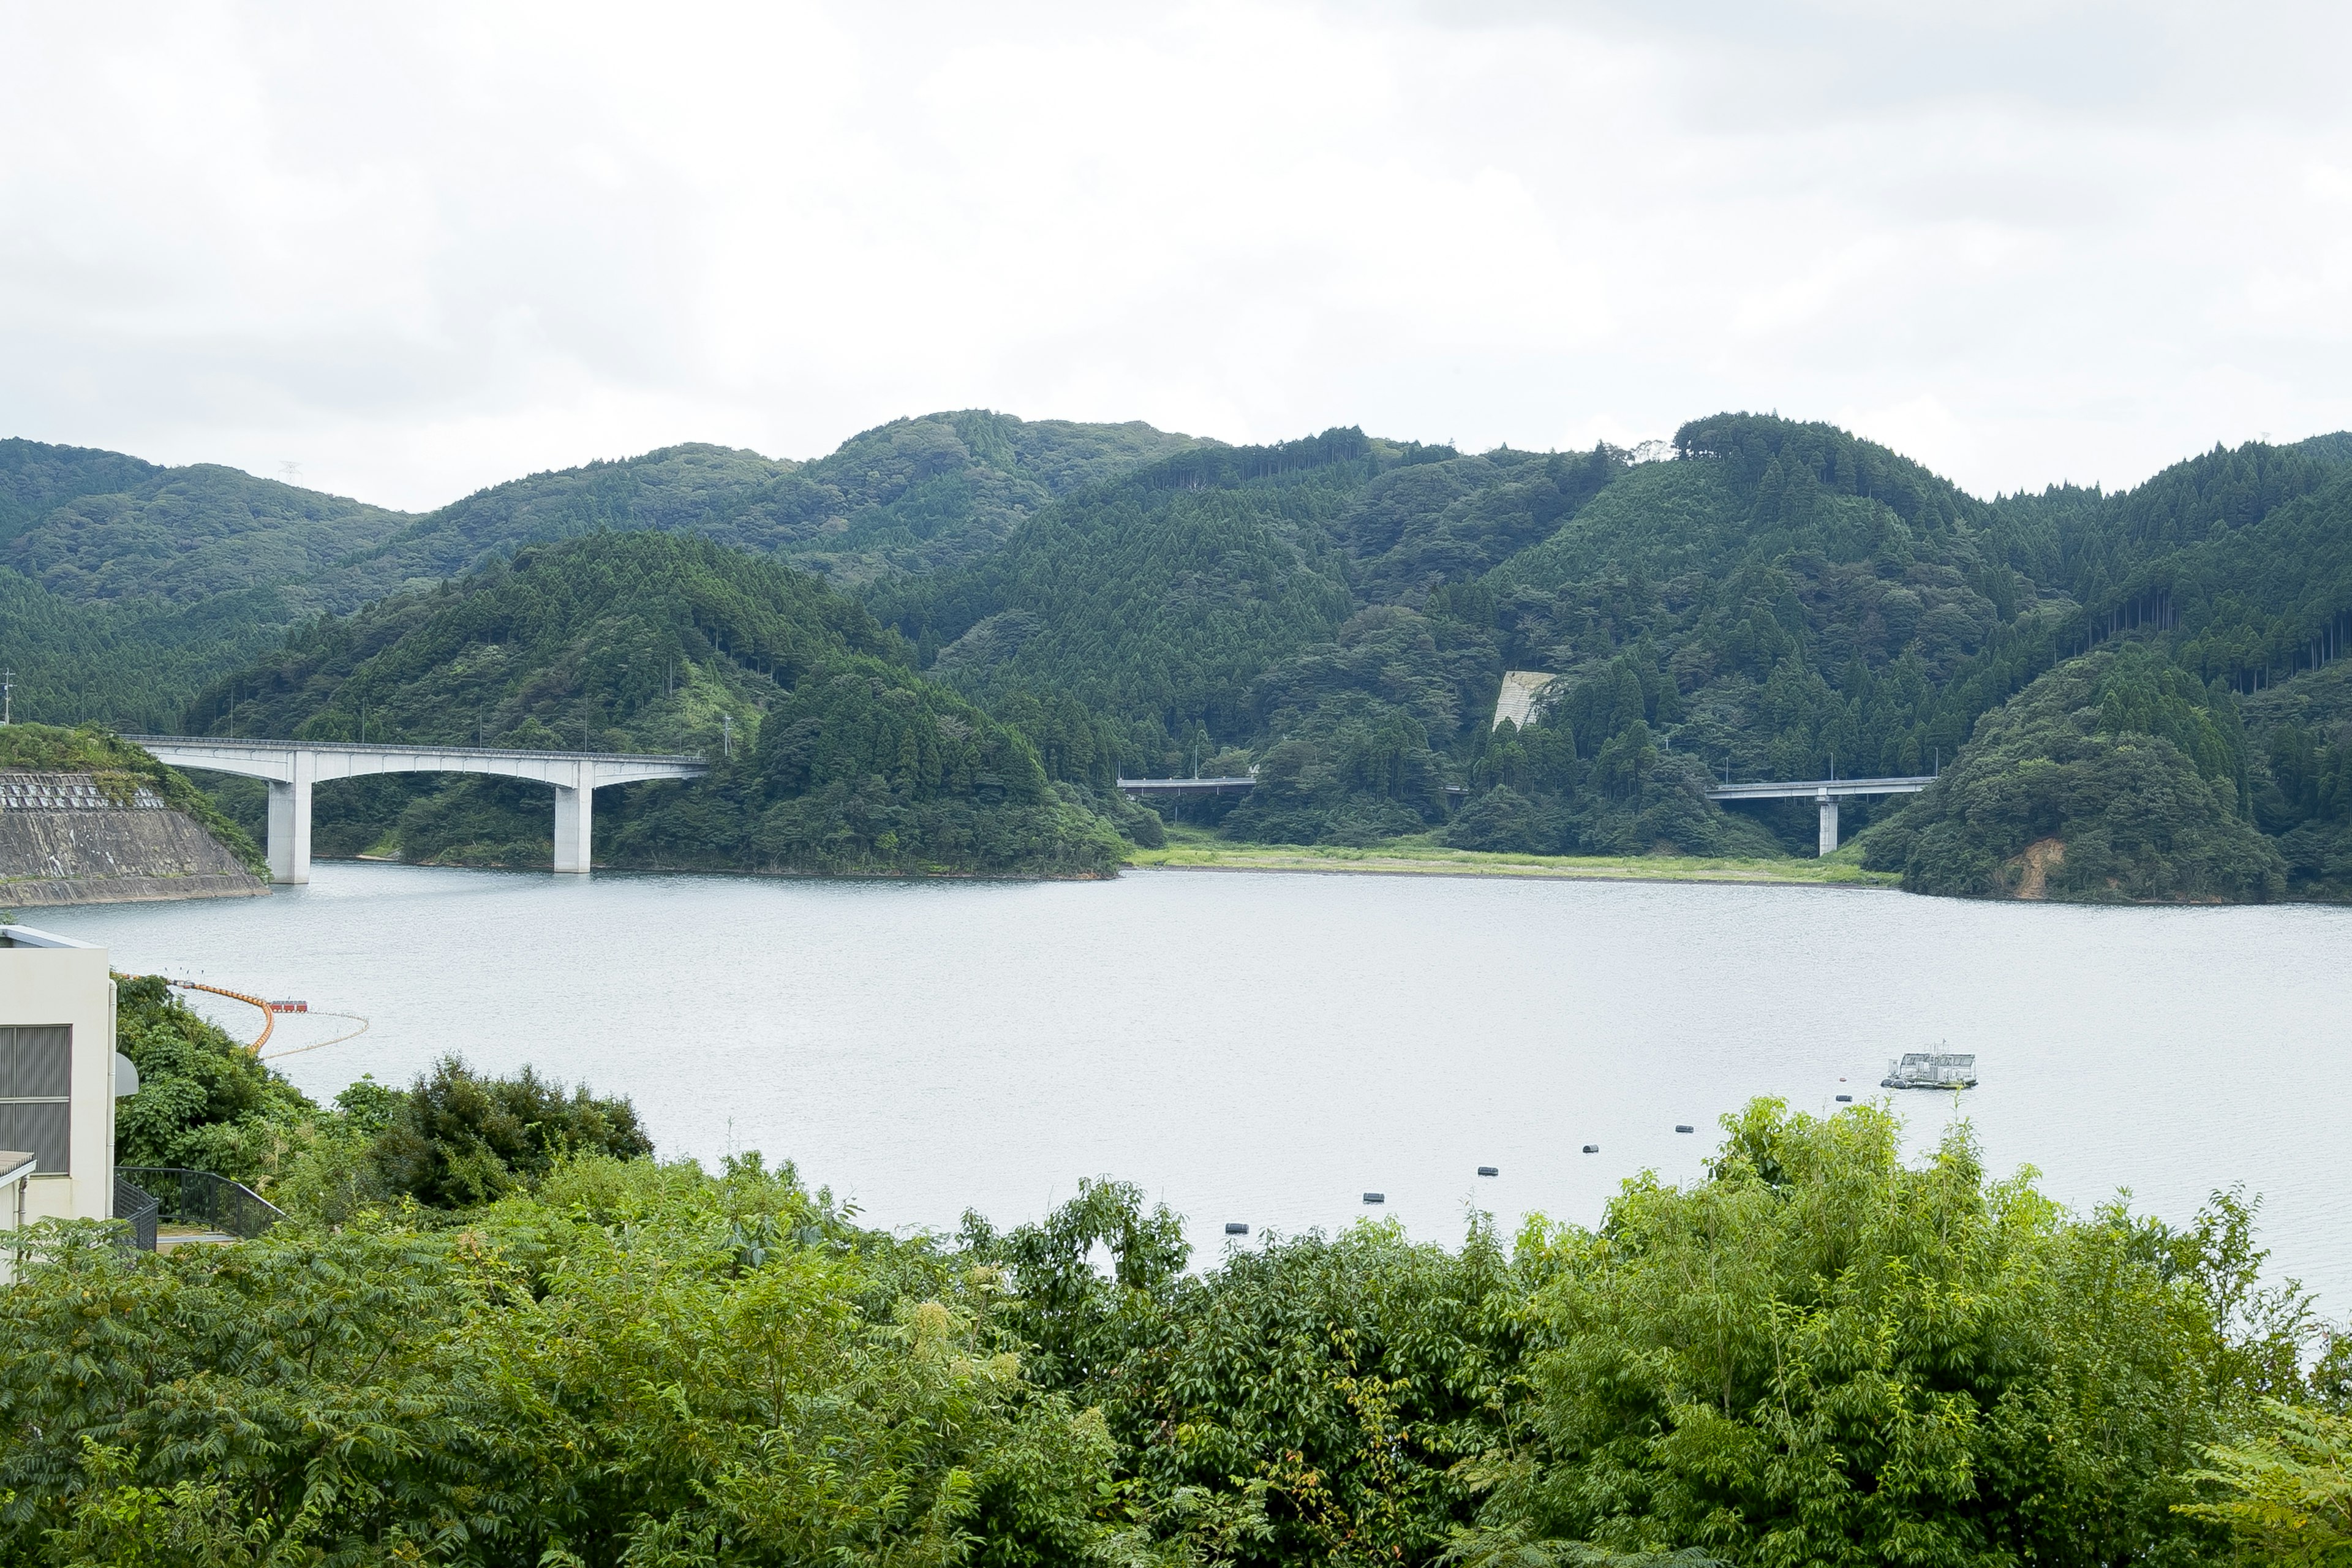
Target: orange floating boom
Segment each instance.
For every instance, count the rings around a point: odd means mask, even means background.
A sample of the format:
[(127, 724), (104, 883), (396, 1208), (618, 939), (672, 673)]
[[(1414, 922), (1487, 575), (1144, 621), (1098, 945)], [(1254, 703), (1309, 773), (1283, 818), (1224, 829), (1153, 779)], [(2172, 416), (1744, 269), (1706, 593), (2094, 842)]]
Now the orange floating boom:
[(257, 1038), (247, 1046), (248, 1051), (257, 1055), (269, 1038), (275, 1024), (275, 1008), (267, 999), (201, 983), (168, 978), (166, 984), (182, 988), (203, 991), (246, 1003), (261, 1010), (265, 1025)]

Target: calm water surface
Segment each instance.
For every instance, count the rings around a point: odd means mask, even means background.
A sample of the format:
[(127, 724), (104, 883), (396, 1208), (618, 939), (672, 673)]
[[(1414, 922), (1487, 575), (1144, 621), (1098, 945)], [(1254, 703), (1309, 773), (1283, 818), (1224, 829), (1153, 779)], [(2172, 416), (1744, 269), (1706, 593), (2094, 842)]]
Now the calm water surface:
[[(1004, 1224), (1036, 1215), (1096, 1173), (1131, 1178), (1188, 1216), (1202, 1257), (1214, 1256), (1226, 1220), (1291, 1230), (1352, 1221), (1369, 1188), (1417, 1236), (1457, 1241), (1465, 1205), (1594, 1222), (1617, 1182), (1645, 1166), (1672, 1180), (1696, 1176), (1721, 1113), (1760, 1093), (1825, 1110), (1839, 1091), (1871, 1098), (1890, 1054), (1942, 1041), (1978, 1053), (1983, 1085), (1965, 1100), (1995, 1170), (2032, 1163), (2053, 1194), (2084, 1207), (2128, 1186), (2141, 1208), (2185, 1220), (2211, 1189), (2240, 1181), (2262, 1195), (2273, 1264), (2318, 1289), (2336, 1316), (2352, 1308), (2346, 1005), (2352, 911), (2325, 909), (2115, 910), (1963, 903), (1875, 891), (1147, 870), (1099, 884), (852, 883), (601, 874), (590, 879), (328, 862), (310, 887), (260, 900), (42, 911), (38, 923), (110, 945), (118, 966), (205, 980), (369, 1016), (366, 1036), (276, 1063), (310, 1094), (328, 1097), (363, 1072), (403, 1082), (446, 1051), (498, 1071), (526, 1064), (633, 1097), (667, 1156), (759, 1148), (856, 1200), (875, 1224), (951, 1227), (968, 1205)], [(1947, 1097), (1898, 1095), (1915, 1143), (1932, 1143), (1951, 1115)], [(283, 1023), (272, 1048), (332, 1032), (317, 1018)], [(214, 1016), (249, 1037), (252, 1010), (222, 1003)]]

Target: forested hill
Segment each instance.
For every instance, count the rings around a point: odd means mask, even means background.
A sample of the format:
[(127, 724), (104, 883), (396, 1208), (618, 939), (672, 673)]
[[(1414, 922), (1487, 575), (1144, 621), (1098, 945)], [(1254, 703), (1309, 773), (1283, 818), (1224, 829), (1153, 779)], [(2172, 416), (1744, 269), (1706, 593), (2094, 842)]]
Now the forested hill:
[(973, 559), (990, 551), (1023, 517), (1059, 494), (1198, 443), (1141, 424), (1089, 425), (967, 411), (898, 420), (855, 437), (829, 456), (804, 464), (701, 444), (507, 481), (426, 514), (400, 513), (208, 465), (170, 469), (118, 454), (21, 441), (0, 442), (0, 604), (13, 606), (7, 658), (25, 678), (17, 697), (26, 716), (67, 723), (91, 715), (142, 728), (160, 727), (206, 680), (245, 663), (299, 620), (445, 579), (520, 547), (606, 529), (683, 531), (792, 559), (844, 584)]
[[(333, 740), (508, 744), (539, 748), (704, 752), (714, 760), (708, 778), (605, 792), (595, 819), (597, 859), (617, 865), (824, 871), (1102, 874), (1121, 854), (1115, 828), (1074, 789), (1049, 785), (1030, 742), (969, 702), (908, 668), (901, 643), (856, 604), (804, 573), (690, 536), (638, 531), (528, 547), (456, 579), (303, 627), (278, 655), (205, 690), (188, 712), (190, 731)], [(320, 786), (315, 841), (325, 855), (383, 848), (413, 859), (544, 865), (551, 830), (546, 790), (498, 779), (389, 776)], [(257, 826), (259, 791), (228, 785), (225, 796)]]
[[(1364, 843), (1428, 830), (1474, 848), (1604, 852), (1801, 849), (1813, 834), (1810, 810), (1780, 806), (1731, 817), (1704, 799), (1710, 780), (1927, 773), (1960, 756), (1983, 717), (2066, 661), (2121, 636), (2158, 639), (2199, 692), (2215, 680), (2244, 690), (2324, 660), (2352, 602), (2352, 577), (2335, 563), (2352, 541), (2352, 484), (2336, 441), (2214, 450), (2117, 495), (2072, 488), (1983, 502), (1890, 450), (1827, 426), (1733, 414), (1685, 425), (1664, 462), (1622, 453), (1465, 455), (1338, 432), (1283, 446), (1180, 456), (1055, 503), (977, 566), (886, 584), (871, 599), (940, 678), (1007, 712), (1068, 693), (1100, 718), (1096, 743), (1157, 773), (1256, 766), (1261, 784), (1224, 827), (1245, 837)], [(2336, 720), (2323, 716), (2276, 742), (2301, 763), (2272, 764), (2273, 736), (2259, 721), (2211, 809), (2299, 837), (2284, 882), (2255, 840), (2226, 878), (2160, 866), (2175, 839), (2142, 843), (2133, 874), (2043, 879), (2032, 885), (2056, 896), (2258, 896), (2288, 884), (2326, 891), (2351, 870), (2332, 837)], [(1511, 667), (1557, 673), (1539, 724), (1489, 730), (1496, 682)], [(2037, 837), (2105, 818), (2113, 802), (2084, 798)], [(2180, 846), (2230, 837), (2218, 821), (2178, 826)], [(1971, 890), (2015, 889), (2018, 876), (1971, 875)]]
[[(253, 489), (219, 536), (151, 523), (167, 541), (144, 552), (97, 543), (101, 512), (129, 530), (202, 489), (188, 471), (20, 443), (10, 449), (2, 547), (46, 566), (47, 588), (0, 569), (28, 716), (158, 724), (329, 721), (271, 705), (280, 658), (222, 682), (180, 720), (157, 721), (209, 679), (242, 666), (311, 610), (385, 602), (296, 637), (288, 659), (433, 614), (435, 584), (464, 573), (469, 598), (496, 589), (501, 563), (551, 541), (646, 531), (699, 538), (719, 562), (790, 561), (851, 592), (905, 642), (904, 664), (1025, 739), (1049, 778), (1148, 833), (1108, 796), (1116, 773), (1257, 770), (1258, 788), (1217, 825), (1235, 837), (1359, 844), (1423, 833), (1468, 847), (1564, 852), (1809, 853), (1814, 825), (1805, 806), (1719, 808), (1705, 798), (1711, 780), (1926, 773), (1964, 758), (1971, 789), (2068, 755), (2083, 790), (2024, 811), (1935, 794), (1870, 854), (1922, 886), (2088, 897), (2221, 897), (2352, 889), (2352, 719), (2330, 665), (2352, 628), (2352, 437), (2212, 450), (2120, 493), (2066, 486), (1983, 501), (1891, 450), (1831, 426), (1737, 413), (1706, 417), (1643, 451), (1466, 453), (1339, 429), (1281, 445), (1229, 447), (1135, 426), (1069, 426), (970, 411), (894, 421), (809, 464), (695, 445), (498, 486), (425, 517), (368, 516)], [(246, 540), (256, 560), (298, 538), (320, 552), (378, 531), (307, 575), (168, 599), (136, 584), (205, 576)], [(537, 697), (451, 709), (487, 732), (527, 716), (562, 736), (609, 730), (644, 744), (664, 725)], [(398, 669), (429, 691), (450, 672), (411, 646), (399, 658), (343, 671), (335, 701), (401, 726)], [(2248, 842), (2217, 817), (2141, 840), (2121, 826), (2146, 788), (2259, 830)], [(1528, 725), (1491, 727), (1494, 692), (1509, 668), (1556, 675)], [(2067, 876), (2027, 878), (2021, 857), (2104, 832), (2121, 860), (2083, 848)], [(2122, 641), (2145, 645), (2168, 672), (2160, 679), (2066, 667)], [(2104, 728), (2053, 719), (2067, 692), (2166, 692), (2099, 703)], [(2191, 870), (2168, 844), (2231, 845), (2228, 875)], [(2203, 733), (2164, 703), (2187, 703), (2227, 744), (2192, 756), (2178, 737)], [(1895, 800), (1848, 809), (1849, 832), (1901, 809)], [(1997, 738), (1979, 725), (2047, 679)]]
[[(1268, 774), (1234, 825), (1242, 832), (1361, 840), (1443, 824), (1447, 783), (1509, 786), (1511, 826), (1468, 825), (1482, 845), (1536, 849), (1769, 847), (1751, 823), (1728, 820), (1701, 798), (1710, 769), (1747, 777), (1910, 770), (1959, 744), (1974, 714), (1947, 715), (1935, 700), (1954, 675), (2037, 605), (2035, 588), (2011, 571), (1994, 510), (1889, 451), (1823, 426), (1729, 416), (1685, 427), (1672, 461), (1634, 462), (1627, 452), (1461, 454), (1334, 431), (1309, 442), (1177, 457), (1046, 508), (980, 566), (895, 584), (875, 595), (876, 609), (930, 657), (935, 673), (989, 701), (1034, 690), (1069, 691), (1116, 720), (1131, 752), (1163, 772), (1224, 751), (1246, 752)], [(1533, 751), (1510, 735), (1494, 758), (1486, 725), (1504, 668), (1542, 668), (1565, 676), (1549, 735)], [(1592, 766), (1613, 742), (1620, 748), (1596, 784)]]
[(418, 520), (370, 555), (351, 564), (352, 580), (375, 590), (455, 574), (493, 553), (602, 529), (651, 529), (694, 533), (749, 551), (785, 555), (842, 584), (854, 585), (892, 572), (920, 572), (976, 558), (992, 549), (1022, 519), (1055, 496), (1196, 443), (1141, 424), (1097, 425), (1023, 420), (979, 409), (898, 420), (858, 435), (824, 458), (801, 464), (711, 446), (689, 445), (497, 485)]

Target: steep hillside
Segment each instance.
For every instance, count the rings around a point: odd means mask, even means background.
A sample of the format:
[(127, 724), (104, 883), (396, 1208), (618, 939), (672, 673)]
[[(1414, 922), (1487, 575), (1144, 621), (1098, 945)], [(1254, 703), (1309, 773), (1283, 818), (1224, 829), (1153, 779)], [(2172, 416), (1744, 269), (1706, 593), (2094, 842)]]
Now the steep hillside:
[(0, 548), (59, 506), (84, 496), (127, 492), (165, 471), (139, 458), (102, 450), (46, 444), (11, 437), (0, 440)]
[(134, 733), (170, 731), (191, 697), (223, 672), (261, 655), (280, 643), (294, 613), (278, 588), (240, 591), (183, 606), (148, 598), (122, 604), (77, 602), (59, 597), (11, 570), (0, 566), (0, 663), (14, 670), (13, 711), (17, 720), (73, 725), (88, 718)]
[[(906, 667), (898, 639), (817, 578), (698, 538), (643, 531), (593, 534), (498, 558), (461, 578), (302, 627), (280, 655), (208, 689), (187, 713), (190, 731), (708, 753), (715, 764), (705, 780), (604, 792), (596, 817), (598, 859), (608, 864), (838, 871), (1099, 874), (1119, 853), (1110, 824), (1049, 785), (1027, 741)], [(313, 839), (322, 855), (392, 847), (410, 859), (544, 865), (551, 826), (547, 791), (504, 781), (391, 778), (320, 785)], [(259, 792), (229, 786), (224, 796), (255, 813)]]

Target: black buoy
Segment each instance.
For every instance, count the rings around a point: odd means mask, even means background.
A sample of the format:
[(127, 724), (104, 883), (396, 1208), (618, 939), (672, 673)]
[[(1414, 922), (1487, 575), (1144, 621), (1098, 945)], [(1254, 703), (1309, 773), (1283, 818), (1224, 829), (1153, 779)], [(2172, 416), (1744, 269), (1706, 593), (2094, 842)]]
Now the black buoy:
[(1853, 1099), (1852, 1095), (1841, 1094), (1835, 1097), (1836, 1101), (1842, 1103), (1851, 1103)]
[(1243, 1223), (1228, 1223), (1224, 1225), (1224, 1233), (1228, 1236), (1245, 1236), (1249, 1234), (1249, 1226)]
[(1376, 1205), (1384, 1204), (1384, 1193), (1368, 1191), (1362, 1194), (1362, 1202), (1367, 1205)]
[(1599, 1152), (1599, 1145), (1588, 1143), (1582, 1146), (1582, 1152), (1589, 1154)]
[(1677, 1134), (1688, 1134), (1695, 1132), (1695, 1127), (1690, 1124), (1676, 1124), (1675, 1131)]
[(1490, 1165), (1477, 1166), (1476, 1174), (1481, 1177), (1498, 1177), (1499, 1172), (1497, 1167)]

